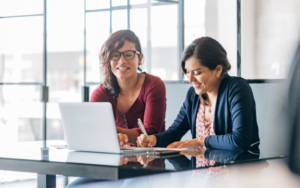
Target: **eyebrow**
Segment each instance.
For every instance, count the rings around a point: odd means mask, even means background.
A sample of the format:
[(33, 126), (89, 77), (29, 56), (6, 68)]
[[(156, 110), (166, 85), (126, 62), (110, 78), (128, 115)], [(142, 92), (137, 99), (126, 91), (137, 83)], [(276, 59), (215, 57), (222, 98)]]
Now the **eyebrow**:
[(200, 69), (202, 68), (199, 68), (191, 70), (192, 71), (202, 70)]
[[(123, 51), (123, 52), (130, 51), (138, 51), (136, 50), (127, 50)], [(121, 51), (117, 50), (115, 51), (118, 52), (122, 53)]]

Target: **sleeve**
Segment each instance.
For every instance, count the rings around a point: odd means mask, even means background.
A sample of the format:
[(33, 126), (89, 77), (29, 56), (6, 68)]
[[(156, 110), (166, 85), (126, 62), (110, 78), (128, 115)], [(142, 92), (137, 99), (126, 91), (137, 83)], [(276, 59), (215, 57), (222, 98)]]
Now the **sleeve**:
[[(144, 119), (144, 126), (146, 130), (146, 132), (150, 135), (158, 133), (162, 130), (162, 126), (166, 125), (165, 124), (166, 100), (166, 90), (164, 82), (160, 79), (158, 79), (153, 82), (152, 82), (150, 88), (145, 90), (146, 94), (145, 106)], [(142, 134), (140, 128), (133, 128), (136, 130), (141, 134)]]
[(187, 116), (187, 109), (189, 105), (191, 102), (190, 100), (191, 92), (193, 89), (192, 87), (191, 89), (189, 89), (186, 99), (184, 102), (182, 107), (181, 108), (177, 117), (173, 123), (169, 128), (167, 131), (155, 135), (157, 139), (157, 142), (156, 147), (165, 147), (172, 143), (176, 141), (180, 141), (181, 138), (185, 135), (188, 130), (190, 130), (189, 124)]
[(243, 150), (211, 150), (207, 149), (205, 152), (205, 158), (209, 160), (212, 160), (216, 162), (223, 163), (237, 162), (243, 160), (243, 155), (244, 156), (246, 156), (244, 159), (245, 160), (247, 160), (248, 159), (246, 154), (247, 154), (247, 151)]
[(102, 85), (102, 84), (96, 88), (93, 92), (90, 99), (90, 102), (105, 102), (109, 101), (108, 98), (107, 94), (104, 87)]
[(165, 169), (165, 159), (159, 158), (156, 159), (148, 163), (147, 167), (160, 169)]
[(180, 156), (167, 158), (167, 159), (173, 166), (175, 170), (185, 170), (190, 169), (191, 162), (192, 161), (185, 156), (186, 155), (182, 155)]
[(252, 138), (252, 132), (253, 128), (256, 124), (255, 103), (252, 91), (249, 85), (245, 80), (239, 79), (234, 83), (230, 89), (228, 99), (232, 121), (232, 132), (227, 134), (223, 135), (210, 136), (206, 137), (205, 142), (206, 147), (212, 149), (245, 150), (249, 149), (251, 144)]

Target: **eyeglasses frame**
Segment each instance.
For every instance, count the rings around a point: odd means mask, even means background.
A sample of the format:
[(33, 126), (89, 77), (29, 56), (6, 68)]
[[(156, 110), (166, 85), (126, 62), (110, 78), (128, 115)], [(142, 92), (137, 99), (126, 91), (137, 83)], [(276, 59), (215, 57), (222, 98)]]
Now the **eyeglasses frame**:
[[(119, 59), (115, 60), (113, 60), (113, 59), (112, 57), (112, 61), (118, 61), (121, 57), (123, 54), (123, 57), (127, 60), (131, 60), (135, 57), (135, 53), (136, 54), (140, 55), (140, 52), (139, 51), (131, 50), (127, 50), (123, 52), (116, 51), (113, 53), (118, 52), (120, 55)], [(130, 51), (134, 52), (133, 58), (131, 59), (126, 59), (125, 55), (124, 54), (129, 51)]]

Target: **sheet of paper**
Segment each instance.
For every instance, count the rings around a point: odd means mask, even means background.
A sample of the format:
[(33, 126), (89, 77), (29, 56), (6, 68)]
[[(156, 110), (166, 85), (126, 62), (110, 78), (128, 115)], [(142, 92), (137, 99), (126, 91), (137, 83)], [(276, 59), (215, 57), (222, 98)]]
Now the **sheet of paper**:
[(183, 148), (179, 149), (175, 148), (164, 148), (158, 147), (154, 147), (151, 149), (158, 151), (183, 151), (189, 149), (187, 148)]
[(187, 148), (183, 148), (179, 149), (175, 148), (168, 149), (170, 148), (155, 147), (150, 148), (148, 147), (121, 147), (121, 149), (126, 149), (130, 150), (131, 149), (136, 151), (140, 150), (142, 151), (146, 150), (151, 151), (151, 150), (160, 151), (181, 151), (189, 149)]

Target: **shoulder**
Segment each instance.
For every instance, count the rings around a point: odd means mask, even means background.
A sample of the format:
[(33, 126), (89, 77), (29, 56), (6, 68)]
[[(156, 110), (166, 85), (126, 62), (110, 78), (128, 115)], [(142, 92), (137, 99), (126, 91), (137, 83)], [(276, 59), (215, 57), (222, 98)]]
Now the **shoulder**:
[(102, 94), (106, 94), (106, 88), (104, 87), (102, 83), (94, 90), (95, 93)]
[(144, 83), (146, 91), (147, 90), (158, 89), (162, 90), (161, 89), (165, 90), (165, 85), (163, 81), (158, 77), (150, 74), (146, 74), (145, 77)]
[(198, 94), (195, 93), (195, 88), (194, 90), (193, 86), (191, 86), (188, 91), (187, 93), (187, 97), (190, 97)]
[(249, 84), (244, 78), (231, 76), (226, 76), (228, 77), (225, 77), (221, 84), (223, 86), (221, 87), (220, 85), (220, 89), (231, 91), (235, 90), (239, 89), (238, 90), (242, 89), (243, 90), (248, 90), (250, 89), (251, 91), (251, 88)]
[(92, 93), (90, 100), (90, 102), (97, 102), (104, 101), (108, 101), (109, 97), (109, 94), (107, 90), (103, 85), (104, 84), (100, 84)]
[(192, 86), (188, 89), (184, 103), (187, 107), (188, 106), (193, 105), (193, 104), (198, 102), (199, 98), (200, 99), (198, 94), (195, 93), (195, 90)]
[(228, 94), (225, 96), (229, 97), (229, 100), (233, 100), (234, 101), (240, 99), (244, 97), (249, 98), (247, 97), (253, 98), (253, 93), (251, 88), (248, 82), (244, 79), (240, 77), (233, 77), (229, 76), (223, 79), (226, 79), (222, 87), (220, 86), (221, 93)]
[(162, 79), (158, 77), (150, 74), (146, 74), (145, 77), (145, 83), (149, 84), (153, 85), (151, 84), (156, 84), (165, 86), (164, 82), (161, 80)]
[(141, 93), (141, 97), (145, 100), (154, 99), (159, 99), (157, 98), (164, 99), (165, 101), (166, 95), (166, 90), (164, 82), (159, 78), (159, 77), (148, 74), (146, 74), (145, 77), (144, 83), (142, 87)]

